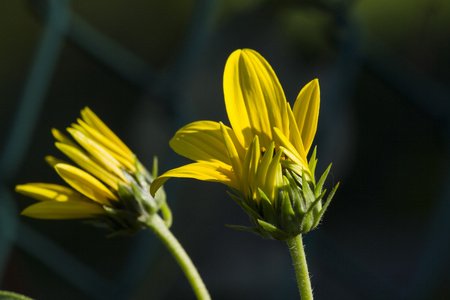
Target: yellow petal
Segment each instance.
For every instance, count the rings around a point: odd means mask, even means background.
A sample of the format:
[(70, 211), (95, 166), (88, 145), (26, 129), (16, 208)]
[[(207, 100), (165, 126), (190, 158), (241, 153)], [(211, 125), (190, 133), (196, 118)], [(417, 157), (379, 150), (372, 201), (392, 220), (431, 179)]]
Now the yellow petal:
[(280, 147), (280, 148), (284, 148), (284, 152), (291, 160), (307, 169), (308, 169), (307, 159), (306, 156), (302, 156), (288, 139), (284, 135), (278, 128), (274, 128), (275, 135), (275, 139)]
[(256, 135), (253, 141), (250, 145), (247, 152), (244, 160), (242, 178), (243, 185), (248, 184), (249, 188), (245, 188), (243, 192), (244, 192), (244, 196), (248, 199), (255, 199), (257, 198), (256, 194), (257, 190), (257, 172), (261, 154), (261, 152), (258, 135)]
[(94, 141), (88, 137), (82, 132), (78, 130), (71, 128), (67, 129), (78, 143), (98, 162), (106, 169), (112, 172), (119, 178), (126, 182), (127, 181), (121, 169), (121, 164), (105, 149)]
[[(262, 157), (261, 161), (258, 167), (257, 174), (257, 184), (255, 188), (256, 191), (259, 187), (260, 188), (264, 191), (264, 187), (266, 182), (266, 175), (267, 177), (269, 167), (273, 157), (273, 152), (275, 148), (275, 144), (271, 143), (266, 151)], [(257, 194), (257, 199), (258, 201), (260, 197), (259, 193), (255, 193)]]
[(230, 159), (233, 171), (238, 182), (241, 182), (242, 172), (242, 163), (235, 146), (225, 127), (222, 123), (220, 123), (223, 140), (225, 146), (228, 153), (229, 159)]
[[(229, 165), (231, 164), (223, 140), (219, 122), (207, 121), (198, 121), (189, 124), (179, 129), (173, 138), (169, 142), (170, 146), (176, 153), (195, 161), (215, 161), (217, 160)], [(225, 127), (233, 142), (239, 145), (238, 151), (245, 152), (238, 142), (236, 137), (232, 129), (226, 126)]]
[(234, 174), (231, 170), (231, 166), (220, 162), (198, 162), (179, 167), (168, 171), (163, 174), (154, 180), (151, 185), (150, 190), (152, 196), (154, 196), (156, 192), (168, 179), (173, 177), (182, 178), (191, 178), (204, 181), (219, 182), (234, 188), (238, 190), (238, 184)]
[(129, 153), (125, 152), (120, 146), (115, 144), (110, 140), (108, 139), (98, 131), (90, 126), (86, 123), (80, 119), (78, 119), (79, 125), (86, 131), (82, 132), (89, 137), (94, 141), (101, 146), (106, 150), (117, 160), (130, 171), (135, 172), (135, 167), (134, 165), (135, 161), (134, 154), (129, 155)]
[(41, 219), (68, 219), (91, 218), (100, 216), (106, 213), (101, 206), (97, 204), (93, 203), (73, 201), (62, 202), (52, 201), (46, 201), (44, 202), (40, 202), (32, 205), (23, 210), (21, 214), (29, 217)]
[(65, 164), (67, 164), (67, 162), (63, 160), (56, 158), (52, 156), (48, 155), (47, 157), (46, 155), (44, 159), (53, 169), (55, 165), (60, 163)]
[(78, 165), (86, 171), (94, 176), (113, 189), (117, 190), (118, 184), (121, 180), (106, 170), (90, 158), (78, 148), (73, 147), (69, 145), (57, 142), (55, 144), (58, 149), (66, 155)]
[(320, 90), (318, 81), (319, 80), (315, 79), (310, 82), (301, 90), (293, 107), (293, 112), (302, 138), (306, 153), (308, 153), (313, 141), (317, 128), (320, 104)]
[(110, 205), (110, 199), (118, 201), (118, 198), (107, 188), (98, 180), (88, 173), (82, 170), (67, 164), (55, 164), (55, 169), (62, 178), (73, 188), (82, 194), (91, 199), (103, 205)]
[(56, 201), (60, 202), (73, 201), (81, 201), (86, 202), (86, 198), (74, 190), (70, 188), (63, 186), (55, 184), (37, 183), (29, 183), (22, 185), (18, 185), (15, 187), (15, 191), (26, 196), (33, 198), (40, 201)]
[(60, 142), (71, 146), (76, 148), (80, 149), (80, 147), (68, 137), (58, 130), (54, 128), (52, 128), (51, 132), (55, 139)]
[(223, 85), (224, 83), (224, 93), (226, 108), (231, 125), (244, 148), (248, 148), (253, 139), (253, 135), (259, 135), (261, 146), (267, 148), (272, 140), (272, 127), (279, 127), (287, 136), (289, 132), (289, 127), (286, 108), (287, 103), (281, 86), (272, 68), (263, 57), (253, 50), (247, 49), (237, 50), (230, 55), (225, 67)]
[[(300, 156), (300, 157), (304, 157), (306, 162), (307, 155), (307, 153), (305, 150), (300, 132), (299, 131), (296, 120), (293, 114), (292, 110), (289, 105), (288, 108), (288, 112), (290, 127), (290, 133), (289, 140), (297, 151)], [(275, 132), (275, 137), (279, 134)]]
[(91, 110), (86, 106), (81, 112), (82, 119), (88, 124), (92, 127), (97, 130), (112, 142), (119, 147), (130, 157), (133, 155), (132, 151), (117, 137), (111, 129), (109, 129), (107, 125), (103, 123), (99, 117)]
[(265, 181), (264, 185), (262, 189), (268, 197), (273, 203), (276, 203), (278, 196), (278, 188), (282, 182), (282, 172), (280, 163), (280, 159), (283, 152), (279, 150), (276, 155), (272, 159), (268, 167)]

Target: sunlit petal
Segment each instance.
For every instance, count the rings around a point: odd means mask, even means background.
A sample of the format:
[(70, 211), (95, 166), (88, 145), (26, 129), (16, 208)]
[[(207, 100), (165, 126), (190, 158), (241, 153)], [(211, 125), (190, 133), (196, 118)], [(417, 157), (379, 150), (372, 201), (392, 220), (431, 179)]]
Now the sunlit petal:
[(44, 158), (47, 163), (48, 164), (49, 164), (53, 169), (56, 164), (69, 164), (66, 161), (56, 158), (52, 156), (48, 155), (49, 156), (45, 156), (45, 158)]
[(275, 203), (278, 197), (278, 186), (280, 186), (282, 182), (282, 178), (280, 160), (281, 156), (283, 153), (282, 151), (278, 151), (276, 155), (272, 159), (267, 169), (267, 173), (264, 185), (263, 190), (270, 200)]
[(52, 128), (51, 132), (55, 139), (60, 142), (71, 146), (75, 148), (81, 149), (79, 146), (68, 137), (58, 130), (59, 129)]
[(44, 202), (39, 202), (28, 207), (23, 210), (21, 214), (30, 217), (41, 219), (71, 219), (90, 218), (97, 217), (100, 215), (106, 214), (102, 207), (97, 204), (93, 203), (74, 201), (59, 202), (55, 201), (46, 201)]
[(287, 105), (283, 90), (274, 72), (266, 60), (255, 51), (248, 49), (237, 50), (231, 54), (225, 67), (224, 76), (224, 93), (226, 108), (231, 125), (242, 145), (247, 148), (253, 140), (254, 135), (259, 135), (261, 146), (268, 147), (272, 138), (272, 127), (280, 127), (287, 135), (289, 130), (287, 119), (286, 105)]
[(133, 172), (135, 171), (134, 161), (135, 159), (133, 154), (130, 155), (126, 152), (120, 147), (112, 141), (108, 139), (98, 131), (90, 126), (86, 123), (80, 119), (77, 119), (79, 125), (85, 130), (84, 133), (91, 139), (101, 146), (118, 161), (129, 170)]
[(55, 169), (62, 178), (73, 188), (82, 194), (91, 199), (101, 204), (110, 205), (110, 199), (118, 201), (118, 198), (107, 188), (98, 180), (88, 173), (82, 170), (67, 164), (56, 164)]
[[(170, 141), (169, 143), (171, 147), (176, 153), (195, 161), (213, 161), (217, 160), (227, 164), (231, 164), (223, 140), (219, 122), (207, 121), (198, 121), (189, 124), (181, 128)], [(234, 144), (239, 146), (237, 151), (244, 152), (243, 148), (239, 145), (235, 134), (231, 128), (225, 126), (226, 129)]]
[[(273, 152), (275, 148), (275, 143), (272, 142), (269, 146), (264, 154), (258, 167), (257, 174), (257, 186), (256, 184), (255, 189), (256, 191), (258, 187), (259, 188), (263, 189), (264, 185), (265, 185), (269, 167), (272, 160), (273, 154)], [(258, 195), (258, 199), (259, 201), (259, 197)]]
[(78, 143), (83, 146), (83, 148), (91, 154), (96, 161), (103, 165), (103, 167), (112, 172), (118, 177), (122, 179), (123, 181), (127, 181), (123, 174), (123, 173), (120, 167), (121, 165), (109, 152), (98, 144), (88, 137), (82, 132), (78, 130), (71, 128), (67, 129)]
[(55, 184), (39, 183), (29, 183), (22, 185), (18, 185), (15, 187), (15, 191), (26, 196), (33, 198), (40, 201), (56, 201), (60, 202), (71, 201), (79, 201), (86, 202), (86, 198), (74, 190), (70, 188), (63, 186)]
[(54, 143), (58, 149), (66, 155), (77, 164), (86, 171), (93, 175), (107, 185), (113, 189), (117, 189), (118, 183), (122, 181), (117, 177), (107, 171), (102, 167), (91, 159), (84, 153), (79, 149), (66, 144), (58, 143)]
[(94, 112), (87, 107), (85, 107), (81, 112), (82, 118), (86, 123), (97, 130), (110, 140), (112, 142), (121, 148), (127, 155), (128, 156), (132, 156), (133, 154), (131, 150), (121, 141), (113, 131), (109, 129), (109, 127), (105, 124), (101, 120)]
[(296, 121), (302, 138), (306, 153), (308, 153), (313, 141), (317, 128), (320, 104), (320, 90), (318, 81), (319, 80), (315, 79), (310, 82), (301, 90), (293, 107), (293, 111), (294, 115)]
[(239, 156), (234, 144), (227, 131), (225, 127), (222, 123), (220, 123), (223, 140), (224, 144), (231, 162), (232, 168), (238, 182), (241, 182), (242, 170), (242, 164)]
[(289, 158), (293, 160), (294, 162), (303, 166), (306, 168), (308, 166), (306, 157), (303, 157), (297, 150), (294, 146), (287, 138), (278, 128), (274, 128), (275, 135), (275, 139), (281, 148), (282, 147), (286, 149), (287, 150), (284, 150), (285, 154), (289, 156)]
[(199, 163), (194, 163), (170, 170), (160, 176), (152, 182), (150, 191), (153, 196), (159, 188), (170, 178), (174, 177), (181, 178), (191, 178), (204, 181), (217, 182), (223, 183), (236, 189), (238, 188), (238, 184), (235, 178), (235, 176), (231, 169), (231, 166), (223, 163), (216, 162), (212, 163), (208, 162), (197, 162)]
[[(255, 136), (253, 141), (250, 145), (246, 154), (243, 165), (242, 176), (242, 180), (243, 184), (248, 184), (248, 188), (245, 188), (243, 192), (246, 197), (251, 199), (256, 198), (256, 188), (252, 188), (257, 185), (257, 172), (261, 154), (259, 140), (258, 136)], [(252, 193), (250, 196), (250, 192)]]

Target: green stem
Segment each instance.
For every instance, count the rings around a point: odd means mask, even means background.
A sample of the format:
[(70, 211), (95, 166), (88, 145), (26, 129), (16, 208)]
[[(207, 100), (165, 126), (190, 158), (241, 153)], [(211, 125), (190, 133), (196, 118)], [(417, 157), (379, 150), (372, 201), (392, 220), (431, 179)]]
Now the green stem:
[(193, 289), (198, 299), (203, 300), (211, 300), (210, 296), (196, 268), (187, 254), (179, 242), (165, 224), (164, 220), (160, 216), (156, 214), (149, 218), (145, 224), (150, 230), (156, 234), (159, 239), (163, 242), (166, 247), (171, 253), (185, 274)]
[(302, 300), (311, 300), (313, 299), (311, 283), (310, 281), (306, 259), (301, 233), (298, 236), (288, 239), (287, 242), (292, 258), (297, 280), (300, 296)]

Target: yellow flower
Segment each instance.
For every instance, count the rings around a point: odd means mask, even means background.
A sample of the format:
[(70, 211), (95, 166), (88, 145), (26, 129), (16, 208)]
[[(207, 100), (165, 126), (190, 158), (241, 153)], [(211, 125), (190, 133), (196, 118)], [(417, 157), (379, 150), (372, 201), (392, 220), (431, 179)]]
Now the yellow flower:
[[(171, 177), (182, 177), (224, 183), (235, 192), (234, 199), (249, 213), (257, 227), (274, 225), (277, 230), (286, 231), (284, 223), (280, 222), (283, 206), (280, 202), (287, 197), (300, 224), (294, 230), (296, 234), (316, 226), (324, 210), (321, 203), (323, 182), (315, 185), (314, 172), (316, 163), (315, 151), (309, 164), (307, 157), (317, 129), (320, 101), (319, 83), (317, 79), (311, 81), (301, 90), (292, 109), (287, 102), (282, 88), (272, 68), (262, 56), (253, 50), (245, 49), (233, 52), (226, 63), (223, 80), (225, 104), (231, 127), (212, 121), (198, 121), (187, 125), (180, 129), (170, 141), (170, 145), (175, 152), (197, 162), (168, 171), (156, 179), (151, 186), (152, 195)], [(295, 194), (308, 192), (306, 187), (302, 187), (305, 182), (311, 186), (314, 196), (301, 199)], [(314, 212), (316, 217), (306, 225), (305, 216)], [(273, 238), (285, 239), (284, 235), (280, 233)]]
[(43, 219), (68, 219), (91, 218), (98, 219), (94, 223), (115, 230), (133, 231), (139, 229), (139, 218), (145, 218), (148, 214), (155, 213), (164, 203), (165, 197), (163, 192), (154, 198), (149, 195), (149, 187), (153, 178), (139, 162), (131, 150), (87, 107), (81, 111), (81, 118), (67, 129), (75, 142), (57, 129), (52, 129), (52, 133), (56, 141), (55, 146), (78, 166), (77, 167), (51, 156), (46, 156), (46, 161), (55, 169), (58, 174), (70, 187), (46, 183), (29, 183), (16, 186), (16, 191), (40, 201), (23, 210), (22, 215)]
[[(284, 156), (297, 164), (292, 166), (301, 175), (303, 170), (307, 171), (310, 177), (306, 156), (311, 146), (316, 130), (320, 103), (318, 81), (314, 80), (304, 87), (298, 97), (293, 110), (287, 102), (281, 86), (273, 70), (263, 57), (253, 50), (244, 49), (233, 52), (227, 62), (224, 74), (224, 93), (227, 112), (232, 128), (217, 122), (209, 121), (200, 121), (189, 124), (179, 130), (170, 141), (170, 146), (179, 154), (198, 162), (166, 172), (156, 179), (151, 188), (154, 193), (169, 177), (189, 177), (201, 180), (220, 182), (248, 194), (250, 189), (255, 189), (256, 185), (251, 185), (241, 180), (242, 174), (246, 153), (256, 137), (259, 141), (259, 153), (265, 153), (274, 141), (277, 150), (283, 150)], [(254, 174), (249, 180), (255, 179)]]

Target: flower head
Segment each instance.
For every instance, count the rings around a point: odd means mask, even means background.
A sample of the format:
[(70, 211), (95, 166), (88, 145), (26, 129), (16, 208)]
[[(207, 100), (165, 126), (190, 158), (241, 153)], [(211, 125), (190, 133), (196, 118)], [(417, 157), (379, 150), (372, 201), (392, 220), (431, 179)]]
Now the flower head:
[(283, 90), (272, 68), (262, 56), (253, 50), (245, 49), (233, 52), (226, 63), (223, 80), (225, 104), (231, 127), (212, 121), (198, 121), (187, 125), (180, 129), (170, 141), (170, 145), (175, 152), (197, 162), (168, 171), (156, 179), (151, 186), (152, 195), (171, 177), (182, 177), (224, 183), (232, 189), (232, 196), (249, 214), (254, 226), (251, 230), (269, 238), (284, 239), (308, 231), (318, 224), (335, 190), (323, 206), (321, 200), (324, 195), (322, 188), (328, 169), (317, 185), (314, 176), (316, 161), (314, 151), (308, 163), (307, 157), (317, 129), (320, 101), (319, 83), (316, 79), (307, 84), (300, 92), (292, 108), (286, 100)]
[[(81, 111), (81, 118), (67, 129), (73, 140), (56, 129), (52, 129), (52, 133), (56, 141), (55, 146), (78, 166), (73, 165), (52, 156), (46, 156), (46, 160), (70, 187), (48, 183), (29, 183), (16, 186), (16, 191), (40, 201), (23, 210), (21, 215), (43, 219), (92, 219), (93, 224), (109, 228), (116, 232), (133, 232), (141, 228), (141, 222), (165, 205), (165, 195), (163, 191), (159, 192), (153, 197), (149, 193), (150, 185), (156, 175), (156, 159), (153, 177), (149, 173), (132, 152), (88, 107)], [(170, 218), (168, 212), (166, 216)]]

